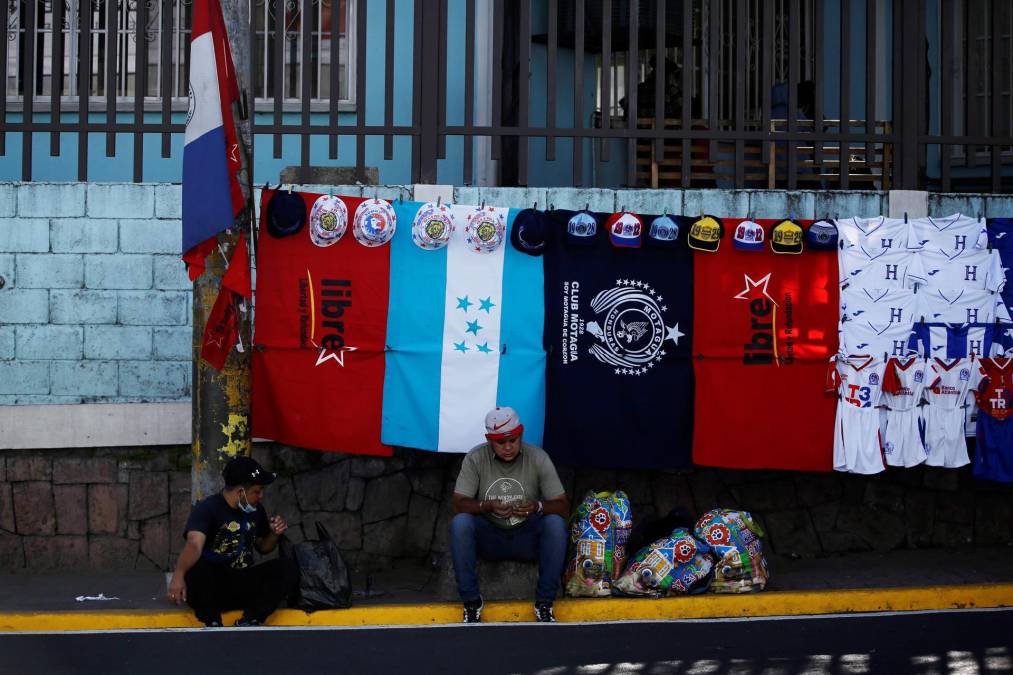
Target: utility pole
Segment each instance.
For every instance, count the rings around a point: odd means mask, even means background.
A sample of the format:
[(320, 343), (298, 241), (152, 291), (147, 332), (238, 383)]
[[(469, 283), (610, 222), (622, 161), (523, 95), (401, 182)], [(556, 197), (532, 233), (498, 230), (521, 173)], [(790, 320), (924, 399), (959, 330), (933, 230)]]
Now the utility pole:
[(220, 0), (242, 100), (246, 101), (246, 119), (242, 118), (237, 106), (233, 106), (233, 117), (236, 125), (242, 168), (238, 176), (245, 205), (232, 230), (218, 235), (219, 249), (207, 257), (205, 273), (194, 282), (193, 294), (192, 449), (191, 500), (195, 502), (219, 491), (222, 466), (233, 457), (251, 454), (250, 400), (251, 394), (250, 356), (251, 352), (251, 308), (247, 302), (246, 313), (240, 313), (239, 335), (244, 351), (233, 350), (222, 371), (216, 371), (200, 359), (204, 328), (216, 299), (227, 264), (237, 244), (240, 232), (247, 231), (252, 252), (254, 243), (249, 234), (253, 216), (252, 167), (251, 163), (253, 98), (250, 94), (250, 61), (249, 8), (247, 0)]

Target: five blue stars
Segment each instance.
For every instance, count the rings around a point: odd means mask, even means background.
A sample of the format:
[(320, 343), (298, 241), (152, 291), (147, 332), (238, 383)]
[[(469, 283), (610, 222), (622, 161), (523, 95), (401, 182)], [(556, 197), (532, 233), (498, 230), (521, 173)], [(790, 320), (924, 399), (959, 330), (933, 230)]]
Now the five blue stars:
[(469, 349), (463, 340), (458, 343), (454, 343), (454, 349), (463, 353), (469, 351)]
[(480, 304), (479, 311), (484, 310), (488, 313), (491, 313), (491, 308), (497, 306), (491, 302), (491, 295), (485, 299), (480, 299)]
[(470, 302), (467, 295), (462, 298), (460, 297), (457, 298), (458, 303), (456, 308), (461, 309), (467, 312), (469, 307), (474, 303)]
[(468, 327), (467, 326), (466, 332), (470, 332), (477, 336), (478, 331), (482, 329), (477, 320), (471, 321), (466, 322)]

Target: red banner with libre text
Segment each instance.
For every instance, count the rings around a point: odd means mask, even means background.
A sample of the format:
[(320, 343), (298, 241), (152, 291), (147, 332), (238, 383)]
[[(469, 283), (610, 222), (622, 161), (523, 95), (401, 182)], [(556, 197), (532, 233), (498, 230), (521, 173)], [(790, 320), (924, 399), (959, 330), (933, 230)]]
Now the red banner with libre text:
[[(390, 271), (390, 246), (366, 247), (352, 237), (351, 219), (362, 199), (342, 197), (349, 215), (349, 230), (334, 244), (323, 248), (311, 242), (308, 222), (296, 234), (275, 239), (264, 226), (259, 237), (254, 348), (252, 359), (252, 399), (253, 435), (300, 447), (389, 457), (393, 450), (380, 442), (380, 435)], [(300, 193), (308, 211), (319, 194)], [(261, 210), (272, 194), (266, 191)]]
[[(831, 471), (836, 400), (824, 394), (829, 358), (837, 352), (839, 309), (836, 251), (805, 251), (799, 255), (772, 253), (768, 241), (762, 251), (735, 250), (732, 239), (739, 219), (724, 219), (724, 235), (717, 253), (697, 253), (694, 259), (694, 371), (696, 380), (693, 460), (695, 464), (732, 468), (782, 469)], [(768, 233), (777, 220), (757, 220)], [(795, 221), (807, 227), (811, 221)]]

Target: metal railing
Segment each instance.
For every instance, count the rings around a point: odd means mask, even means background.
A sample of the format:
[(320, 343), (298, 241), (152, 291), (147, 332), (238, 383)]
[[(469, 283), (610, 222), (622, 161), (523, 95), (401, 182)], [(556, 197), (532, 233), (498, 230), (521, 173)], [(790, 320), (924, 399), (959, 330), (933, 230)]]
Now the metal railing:
[[(1002, 191), (1013, 186), (1013, 4), (1005, 0), (939, 0), (935, 17), (926, 16), (926, 2), (912, 0), (462, 0), (244, 0), (249, 21), (255, 137), (271, 137), (270, 154), (304, 170), (319, 159), (353, 167), (363, 177), (368, 163), (401, 162), (414, 182), (447, 182), (447, 176), (519, 186), (548, 171), (574, 185), (913, 189)], [(184, 132), (185, 100), (179, 96), (188, 68), (185, 48), (192, 0), (17, 0), (0, 3), (7, 96), (0, 99), (0, 155), (7, 155), (10, 135), (20, 139), (21, 177), (31, 181), (34, 134), (49, 133), (49, 155), (61, 156), (61, 133), (77, 133), (77, 178), (89, 179), (89, 134), (104, 134), (106, 156), (115, 155), (117, 134), (133, 135), (133, 178), (145, 179), (144, 137), (161, 137), (161, 158), (173, 157), (172, 138)], [(285, 153), (284, 136), (299, 137), (298, 151)], [(369, 137), (382, 138), (382, 149), (367, 155)], [(410, 139), (410, 152), (394, 152), (397, 139)], [(338, 153), (342, 138), (354, 139), (354, 151)]]

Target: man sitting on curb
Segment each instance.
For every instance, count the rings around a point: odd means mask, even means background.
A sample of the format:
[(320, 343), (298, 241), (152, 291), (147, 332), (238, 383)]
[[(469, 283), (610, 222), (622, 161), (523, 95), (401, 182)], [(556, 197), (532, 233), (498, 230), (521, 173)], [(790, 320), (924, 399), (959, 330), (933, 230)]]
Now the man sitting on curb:
[(568, 537), (566, 519), (569, 513), (568, 499), (549, 456), (541, 448), (522, 442), (523, 427), (515, 411), (508, 407), (497, 407), (486, 415), (485, 422), (487, 443), (474, 447), (465, 457), (454, 489), (453, 504), (455, 514), (450, 527), (450, 546), (458, 590), (464, 604), (464, 623), (479, 623), (483, 606), (476, 570), (476, 559), (539, 561), (539, 572), (535, 601), (535, 619), (540, 622), (554, 622), (553, 602), (559, 590)]
[(236, 626), (260, 626), (298, 584), (299, 572), (294, 560), (279, 558), (253, 566), (253, 547), (263, 554), (273, 551), (288, 525), (277, 514), (269, 520), (261, 501), (265, 486), (274, 481), (275, 474), (266, 472), (256, 460), (242, 455), (231, 460), (223, 468), (225, 487), (221, 492), (206, 498), (194, 506), (185, 527), (185, 545), (179, 556), (168, 590), (168, 599), (178, 605), (185, 602), (192, 607), (198, 620), (210, 627), (222, 626), (222, 611), (242, 608), (243, 613)]

